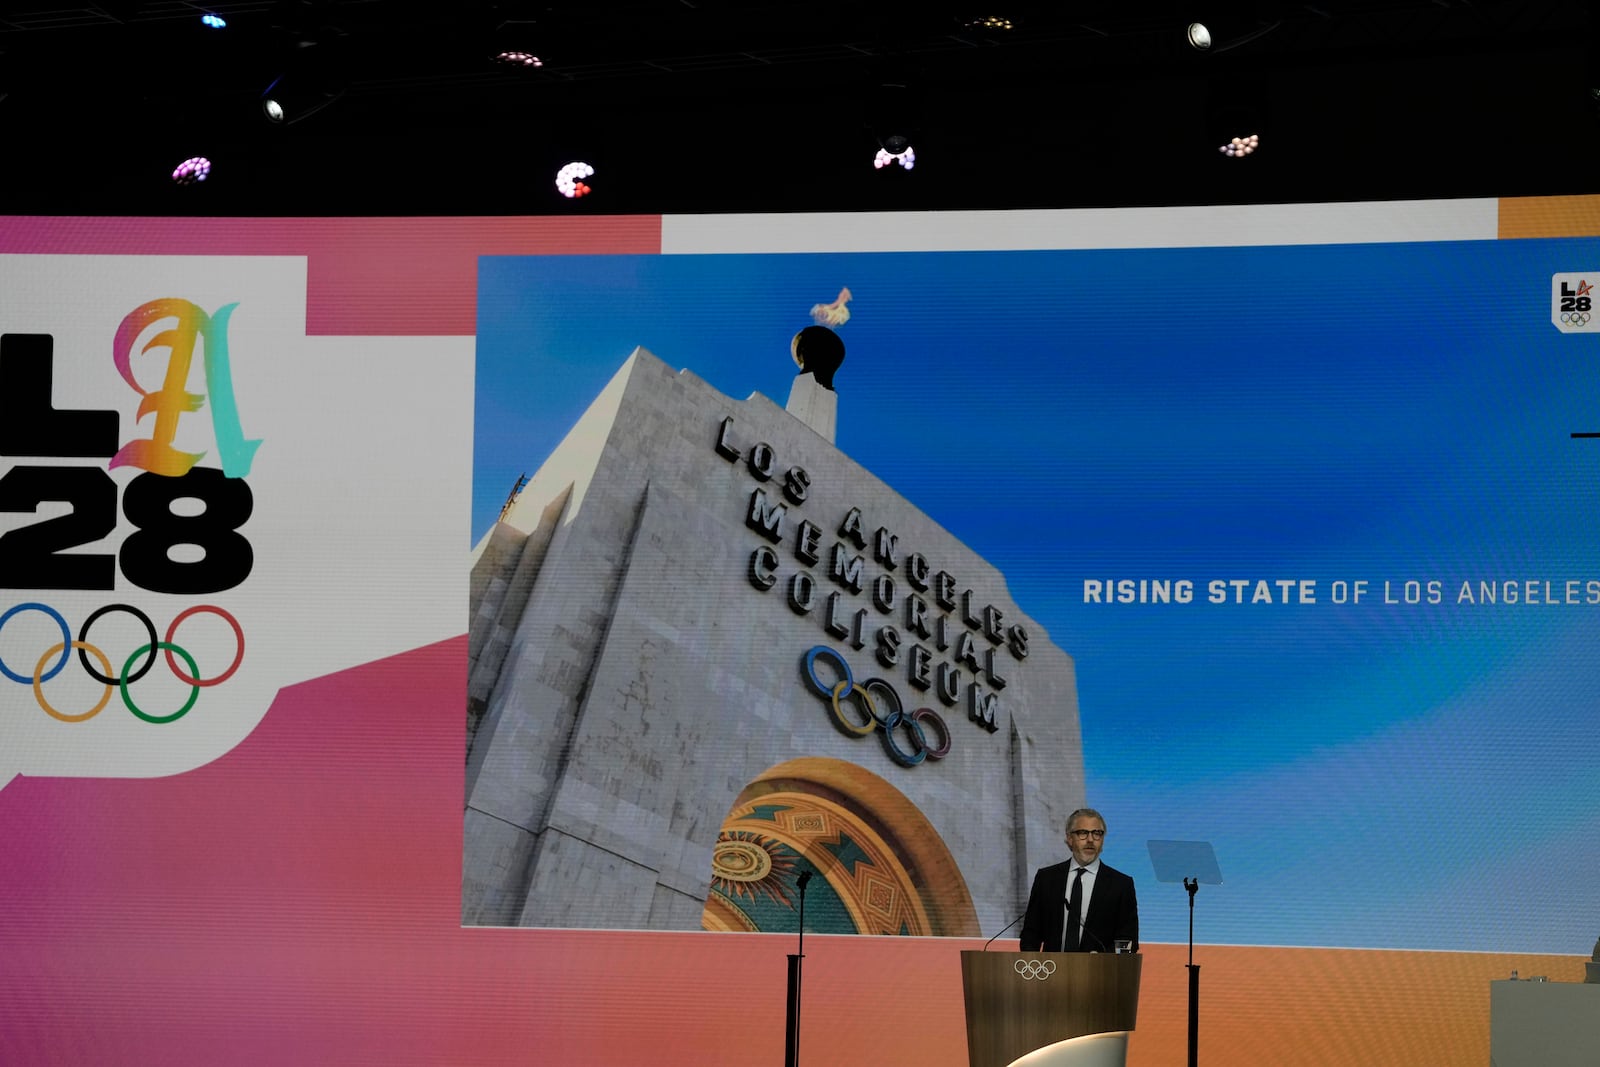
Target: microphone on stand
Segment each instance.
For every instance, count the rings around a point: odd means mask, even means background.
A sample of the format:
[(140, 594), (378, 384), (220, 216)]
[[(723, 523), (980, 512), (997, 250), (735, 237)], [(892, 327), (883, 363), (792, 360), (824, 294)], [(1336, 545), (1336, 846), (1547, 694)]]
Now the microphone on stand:
[(1020, 915), (1009, 923), (987, 941), (983, 948), (985, 952), (991, 943), (1014, 926), (1026, 916)]
[(798, 1067), (798, 1056), (803, 953), (805, 889), (812, 876), (812, 870), (801, 870), (797, 880), (798, 894), (798, 937), (796, 953), (788, 956), (785, 1067)]
[(1088, 930), (1084, 920), (1080, 919), (1078, 924), (1080, 939), (1080, 947), (1083, 943), (1083, 938), (1086, 936), (1091, 939), (1099, 946), (1097, 951), (1104, 952), (1110, 952), (1103, 941), (1093, 932)]

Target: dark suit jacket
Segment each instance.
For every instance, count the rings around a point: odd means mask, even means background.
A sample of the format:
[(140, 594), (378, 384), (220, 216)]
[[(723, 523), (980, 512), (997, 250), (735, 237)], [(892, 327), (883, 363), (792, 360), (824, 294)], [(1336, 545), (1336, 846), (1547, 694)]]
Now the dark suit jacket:
[[(1080, 951), (1113, 952), (1115, 939), (1131, 940), (1134, 952), (1139, 950), (1137, 906), (1134, 883), (1131, 877), (1110, 867), (1102, 859), (1080, 939)], [(1020, 949), (1025, 952), (1059, 950), (1062, 940), (1065, 904), (1069, 890), (1068, 878), (1073, 862), (1069, 861), (1042, 868), (1036, 873), (1029, 899), (1020, 936)]]

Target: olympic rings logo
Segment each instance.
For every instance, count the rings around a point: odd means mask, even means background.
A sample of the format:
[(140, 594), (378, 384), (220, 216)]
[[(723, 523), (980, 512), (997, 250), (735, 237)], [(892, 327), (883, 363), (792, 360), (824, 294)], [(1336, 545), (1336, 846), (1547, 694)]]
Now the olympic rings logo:
[(1560, 312), (1560, 321), (1564, 324), (1576, 326), (1586, 326), (1591, 320), (1591, 313), (1587, 312)]
[[(885, 680), (876, 677), (857, 683), (848, 664), (838, 652), (825, 646), (815, 646), (805, 653), (803, 663), (806, 680), (815, 693), (830, 700), (833, 722), (848, 736), (863, 737), (875, 730), (881, 730), (884, 747), (892, 760), (901, 766), (914, 767), (926, 760), (940, 760), (950, 751), (952, 736), (944, 720), (932, 708), (922, 707), (906, 713), (897, 690)], [(839, 680), (830, 686), (817, 676), (816, 667), (819, 658), (825, 658), (836, 666)], [(910, 735), (911, 751), (906, 751), (896, 739), (896, 731), (902, 728)], [(845, 701), (853, 702), (859, 710), (859, 721), (845, 710)], [(929, 744), (929, 729), (938, 736), (937, 744)], [(879, 712), (879, 702), (890, 708), (886, 715)]]
[(1014, 962), (1014, 970), (1025, 980), (1045, 980), (1055, 973), (1057, 966), (1054, 960), (1020, 959)]
[[(64, 617), (51, 606), (35, 602), (19, 604), (0, 616), (0, 631), (12, 617), (27, 611), (38, 611), (50, 617), (60, 629), (62, 639), (45, 650), (28, 676), (13, 670), (0, 659), (0, 673), (15, 683), (31, 685), (37, 704), (50, 716), (64, 723), (80, 723), (93, 718), (105, 708), (113, 690), (119, 691), (126, 708), (139, 719), (155, 725), (178, 721), (193, 708), (201, 689), (222, 684), (236, 672), (244, 657), (245, 641), (241, 626), (229, 612), (212, 605), (197, 605), (178, 613), (166, 630), (164, 640), (157, 640), (155, 625), (148, 615), (128, 604), (111, 604), (94, 611), (84, 622), (75, 640)], [(201, 612), (219, 616), (232, 628), (239, 648), (230, 665), (214, 678), (202, 679), (193, 656), (173, 641), (180, 623)], [(88, 711), (68, 713), (53, 707), (44, 695), (43, 684), (56, 676), (65, 666), (72, 650), (77, 650), (79, 662), (90, 677), (106, 686), (101, 698)], [(116, 674), (106, 653), (87, 640), (91, 626), (102, 617), (115, 611), (130, 614), (142, 624), (150, 640), (135, 650)], [(187, 701), (174, 712), (156, 715), (136, 705), (129, 686), (143, 678), (155, 664), (157, 650), (165, 652), (165, 661), (176, 679), (193, 689)], [(178, 667), (175, 655), (187, 664), (188, 674)], [(101, 667), (99, 671), (89, 662), (91, 654)], [(54, 665), (46, 666), (59, 653)], [(135, 669), (142, 656), (145, 660)]]

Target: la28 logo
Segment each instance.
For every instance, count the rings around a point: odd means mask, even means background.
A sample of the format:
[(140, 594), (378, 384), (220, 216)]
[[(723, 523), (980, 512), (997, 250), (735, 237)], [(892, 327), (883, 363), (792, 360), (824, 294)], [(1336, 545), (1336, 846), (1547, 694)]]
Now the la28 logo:
[[(130, 583), (155, 593), (208, 594), (234, 588), (248, 577), (255, 561), (250, 543), (238, 530), (250, 518), (254, 501), (245, 479), (260, 441), (244, 439), (233, 394), (226, 330), (233, 303), (210, 315), (188, 301), (169, 299), (146, 302), (123, 319), (113, 343), (113, 364), (139, 398), (136, 424), (153, 416), (150, 436), (120, 443), (117, 410), (56, 409), (53, 405), (53, 338), (47, 334), (0, 335), (0, 458), (104, 460), (105, 466), (32, 462), (15, 465), (0, 478), (0, 512), (33, 514), (46, 502), (66, 503), (68, 513), (0, 534), (0, 588), (113, 590), (118, 569)], [(181, 417), (199, 412), (208, 402), (221, 469), (196, 466), (203, 454), (181, 452), (173, 445)], [(142, 469), (122, 493), (121, 512), (135, 528), (114, 554), (71, 552), (109, 537), (117, 527), (118, 487), (108, 471), (125, 466)], [(162, 387), (147, 391), (134, 376), (133, 358), (161, 347), (169, 350)], [(201, 344), (206, 393), (186, 390), (198, 340)], [(150, 327), (171, 320), (136, 353), (133, 346)], [(174, 507), (185, 500), (200, 504), (197, 512)]]
[(1560, 291), (1559, 311), (1569, 313), (1580, 313), (1592, 311), (1592, 295), (1593, 286), (1585, 281), (1580, 281), (1576, 289), (1572, 288), (1567, 282), (1563, 280)]

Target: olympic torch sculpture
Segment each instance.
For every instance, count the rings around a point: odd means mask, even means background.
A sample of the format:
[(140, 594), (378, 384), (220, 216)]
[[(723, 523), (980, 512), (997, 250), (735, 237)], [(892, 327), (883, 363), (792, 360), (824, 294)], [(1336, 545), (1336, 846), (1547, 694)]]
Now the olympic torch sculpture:
[(813, 305), (810, 314), (815, 325), (805, 327), (795, 335), (791, 342), (791, 353), (801, 373), (810, 373), (818, 384), (831, 391), (833, 387), (833, 378), (845, 358), (845, 346), (834, 331), (849, 320), (850, 313), (846, 305), (853, 298), (850, 289), (844, 286), (833, 303)]

